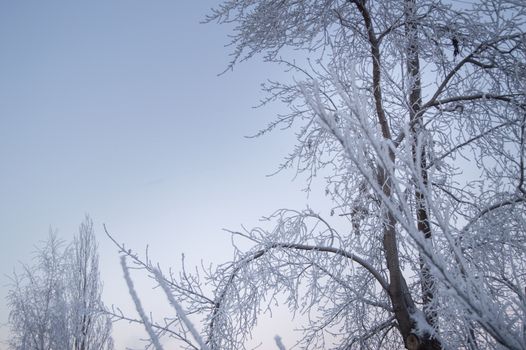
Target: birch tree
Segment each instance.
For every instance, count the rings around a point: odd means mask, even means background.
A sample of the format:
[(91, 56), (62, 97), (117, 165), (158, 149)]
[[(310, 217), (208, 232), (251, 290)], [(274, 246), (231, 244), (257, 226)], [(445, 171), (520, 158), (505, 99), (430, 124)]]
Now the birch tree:
[[(195, 275), (184, 270), (179, 277), (167, 273), (163, 278), (188, 313), (202, 315), (202, 331), (210, 349), (243, 349), (262, 311), (271, 309), (281, 295), (294, 315), (304, 322), (298, 347), (305, 349), (526, 349), (526, 239), (524, 165), (526, 105), (526, 3), (514, 0), (486, 0), (454, 3), (438, 0), (371, 1), (367, 0), (229, 0), (214, 9), (207, 21), (233, 24), (231, 66), (258, 56), (272, 64), (280, 64), (292, 75), (290, 81), (270, 82), (263, 86), (269, 97), (264, 103), (281, 102), (291, 110), (261, 131), (261, 135), (280, 127), (297, 129), (297, 145), (281, 166), (305, 174), (309, 181), (319, 174), (326, 177), (326, 193), (332, 201), (331, 215), (321, 216), (321, 209), (280, 209), (266, 219), (263, 227), (231, 232), (233, 236), (253, 242), (251, 250), (237, 249), (232, 261)], [(180, 339), (189, 348), (199, 348), (186, 335), (185, 327), (177, 317), (157, 325), (158, 333)], [(158, 277), (152, 264), (121, 247), (138, 265)]]

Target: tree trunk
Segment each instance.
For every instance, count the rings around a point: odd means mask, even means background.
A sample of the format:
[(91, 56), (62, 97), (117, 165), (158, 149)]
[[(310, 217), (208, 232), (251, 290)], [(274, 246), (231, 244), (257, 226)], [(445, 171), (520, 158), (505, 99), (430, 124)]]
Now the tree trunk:
[[(432, 235), (428, 213), (426, 206), (426, 193), (419, 188), (420, 185), (427, 186), (428, 180), (426, 154), (425, 149), (418, 146), (418, 139), (424, 128), (422, 119), (421, 108), (422, 103), (420, 69), (418, 49), (418, 26), (415, 18), (416, 14), (416, 7), (415, 0), (405, 0), (406, 12), (406, 34), (408, 39), (407, 50), (407, 68), (409, 77), (411, 84), (409, 98), (409, 111), (413, 162), (417, 168), (416, 171), (421, 173), (415, 175), (415, 195), (417, 228), (423, 235), (427, 239), (431, 240)], [(435, 326), (436, 320), (436, 313), (430, 310), (430, 304), (433, 298), (433, 293), (434, 283), (431, 276), (429, 266), (420, 255), (421, 282), (423, 309), (427, 321), (430, 325)]]

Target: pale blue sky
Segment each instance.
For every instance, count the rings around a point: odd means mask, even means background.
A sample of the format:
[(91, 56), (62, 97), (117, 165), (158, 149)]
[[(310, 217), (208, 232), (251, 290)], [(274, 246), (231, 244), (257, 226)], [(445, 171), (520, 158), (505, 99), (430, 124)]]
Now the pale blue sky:
[[(5, 301), (7, 277), (19, 261), (28, 261), (34, 245), (46, 237), (49, 227), (56, 228), (62, 238), (68, 239), (74, 234), (85, 213), (89, 213), (95, 222), (99, 239), (106, 301), (127, 307), (129, 303), (115, 249), (102, 234), (101, 225), (106, 223), (117, 239), (140, 251), (149, 243), (152, 256), (166, 266), (178, 266), (180, 252), (186, 252), (191, 261), (222, 261), (231, 255), (230, 239), (220, 228), (257, 225), (258, 218), (282, 207), (304, 207), (307, 200), (300, 183), (292, 183), (293, 172), (268, 178), (291, 146), (291, 134), (280, 132), (254, 141), (244, 138), (269, 122), (282, 106), (253, 110), (260, 97), (259, 84), (269, 77), (280, 77), (278, 69), (255, 60), (238, 66), (233, 72), (217, 77), (229, 62), (228, 27), (198, 23), (217, 1), (123, 0), (60, 1), (56, 0), (0, 0), (0, 276), (0, 323), (7, 320)], [(140, 334), (129, 334), (125, 325), (116, 327), (117, 350), (133, 345)], [(5, 339), (7, 327), (0, 327), (0, 339)]]

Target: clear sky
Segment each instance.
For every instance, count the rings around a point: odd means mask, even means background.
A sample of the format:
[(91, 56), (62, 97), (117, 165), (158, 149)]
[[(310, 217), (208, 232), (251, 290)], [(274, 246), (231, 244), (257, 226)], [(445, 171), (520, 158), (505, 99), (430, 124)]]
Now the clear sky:
[[(28, 262), (35, 243), (46, 238), (50, 227), (56, 229), (62, 238), (70, 239), (87, 212), (95, 222), (99, 242), (106, 303), (128, 308), (130, 303), (124, 284), (116, 250), (101, 231), (104, 222), (118, 240), (139, 251), (149, 244), (152, 257), (164, 266), (178, 266), (181, 252), (185, 252), (191, 262), (221, 262), (231, 256), (230, 238), (220, 229), (257, 225), (259, 217), (282, 207), (304, 208), (308, 198), (300, 190), (302, 183), (291, 183), (294, 173), (284, 173), (269, 178), (292, 145), (291, 133), (279, 132), (256, 140), (244, 138), (270, 122), (282, 106), (253, 110), (260, 97), (259, 84), (267, 78), (280, 76), (278, 69), (255, 60), (239, 65), (233, 72), (217, 77), (229, 62), (228, 27), (215, 24), (198, 24), (217, 1), (132, 0), (0, 0), (0, 323), (6, 323), (8, 310), (5, 305), (7, 277), (20, 261)], [(122, 324), (114, 326), (117, 349), (136, 345), (142, 333)], [(139, 281), (140, 291), (147, 298), (151, 286)], [(164, 310), (150, 299), (147, 307), (162, 314)], [(7, 327), (0, 328), (0, 339), (6, 339)]]

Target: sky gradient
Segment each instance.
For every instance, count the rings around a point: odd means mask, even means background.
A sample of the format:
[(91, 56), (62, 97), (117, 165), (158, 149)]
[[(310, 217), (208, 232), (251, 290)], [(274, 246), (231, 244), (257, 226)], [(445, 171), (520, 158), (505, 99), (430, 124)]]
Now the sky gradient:
[[(292, 182), (294, 172), (286, 172), (268, 178), (293, 145), (292, 132), (279, 132), (257, 139), (245, 139), (270, 122), (283, 106), (277, 105), (259, 109), (252, 109), (262, 96), (258, 86), (268, 78), (284, 77), (278, 67), (267, 65), (256, 59), (239, 65), (232, 72), (219, 76), (229, 62), (228, 26), (199, 23), (218, 1), (118, 0), (68, 1), (0, 0), (0, 186), (0, 270), (0, 323), (6, 323), (8, 312), (5, 302), (9, 274), (22, 262), (29, 262), (35, 244), (47, 237), (49, 229), (56, 229), (60, 237), (69, 241), (87, 212), (94, 221), (100, 247), (105, 302), (130, 310), (131, 303), (121, 273), (116, 249), (104, 235), (101, 224), (106, 224), (117, 240), (140, 252), (149, 244), (151, 256), (163, 266), (179, 267), (180, 255), (184, 251), (190, 263), (226, 261), (231, 255), (230, 237), (220, 229), (257, 225), (259, 217), (284, 207), (303, 208), (310, 199), (300, 190), (304, 183)], [(115, 324), (116, 350), (136, 345), (141, 332), (132, 333), (126, 324)], [(148, 297), (152, 286), (137, 275), (137, 282), (147, 301), (146, 308), (165, 315), (167, 306)], [(271, 322), (262, 334), (271, 342), (275, 331), (284, 325), (279, 322)], [(7, 339), (6, 325), (0, 327), (0, 340)]]

